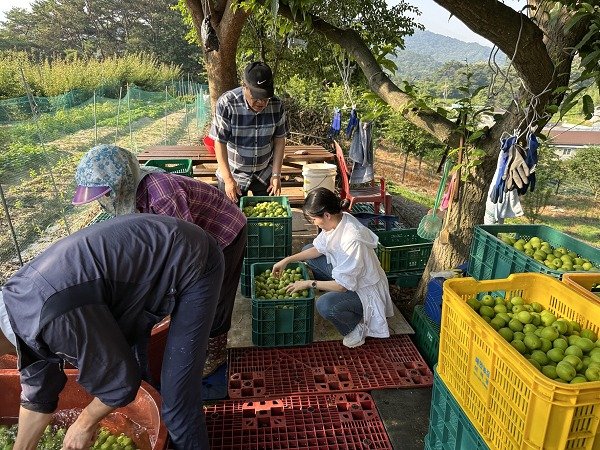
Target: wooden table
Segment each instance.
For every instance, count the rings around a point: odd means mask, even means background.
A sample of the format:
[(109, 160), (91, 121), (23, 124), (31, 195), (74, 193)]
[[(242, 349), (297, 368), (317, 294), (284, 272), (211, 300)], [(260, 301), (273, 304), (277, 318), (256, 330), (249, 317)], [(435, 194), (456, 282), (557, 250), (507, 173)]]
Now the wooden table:
[[(209, 163), (216, 163), (216, 157), (208, 152), (204, 146), (188, 145), (175, 145), (171, 146), (150, 146), (136, 156), (140, 163), (144, 163), (149, 160), (187, 158), (191, 159), (193, 165)], [(284, 164), (312, 163), (334, 161), (335, 155), (321, 146), (289, 145), (285, 147), (284, 156)]]
[[(148, 147), (136, 156), (141, 165), (149, 160), (166, 159), (191, 159), (193, 167), (193, 176), (210, 184), (217, 184), (215, 173), (217, 168), (216, 157), (208, 152), (204, 146), (196, 145), (160, 145)], [(302, 166), (308, 163), (334, 162), (336, 155), (319, 145), (286, 145), (284, 152), (284, 158), (282, 168), (282, 187), (298, 187), (303, 185)], [(290, 199), (293, 204), (303, 204), (303, 195), (298, 198)]]

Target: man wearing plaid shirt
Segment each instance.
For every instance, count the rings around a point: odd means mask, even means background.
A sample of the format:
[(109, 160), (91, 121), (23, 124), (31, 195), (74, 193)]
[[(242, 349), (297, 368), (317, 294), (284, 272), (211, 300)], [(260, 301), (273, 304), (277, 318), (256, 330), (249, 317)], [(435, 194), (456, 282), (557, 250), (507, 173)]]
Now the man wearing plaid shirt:
[(215, 151), (218, 164), (217, 175), (219, 187), (232, 201), (237, 203), (240, 196), (245, 196), (250, 191), (256, 196), (279, 195), (281, 191), (280, 181), (287, 128), (285, 113), (281, 100), (274, 96), (273, 77), (270, 67), (262, 62), (253, 62), (245, 68), (242, 86), (224, 93), (218, 100), (210, 133), (210, 137), (215, 140)]

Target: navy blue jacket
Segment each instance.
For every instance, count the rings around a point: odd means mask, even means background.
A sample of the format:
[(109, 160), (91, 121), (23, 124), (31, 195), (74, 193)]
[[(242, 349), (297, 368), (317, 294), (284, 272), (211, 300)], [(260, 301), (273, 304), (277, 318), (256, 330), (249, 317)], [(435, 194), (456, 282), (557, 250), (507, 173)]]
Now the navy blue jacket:
[(62, 370), (65, 361), (80, 369), (78, 382), (91, 394), (109, 406), (120, 407), (134, 400), (141, 381), (141, 372), (131, 347), (137, 344), (146, 344), (152, 327), (172, 311), (178, 296), (188, 285), (221, 260), (213, 255), (220, 250), (215, 240), (194, 224), (170, 217), (146, 214), (132, 214), (111, 219), (88, 227), (60, 240), (19, 270), (3, 287), (4, 300), (17, 340), (22, 389), (21, 403), (24, 408), (48, 414), (56, 409), (59, 395), (67, 379)]

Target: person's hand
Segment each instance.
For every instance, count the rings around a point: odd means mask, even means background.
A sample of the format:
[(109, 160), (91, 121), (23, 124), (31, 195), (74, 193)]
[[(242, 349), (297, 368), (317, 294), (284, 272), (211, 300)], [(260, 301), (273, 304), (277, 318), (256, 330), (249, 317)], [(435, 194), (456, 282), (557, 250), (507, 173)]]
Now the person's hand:
[(238, 202), (238, 198), (242, 196), (241, 190), (235, 179), (231, 178), (231, 179), (225, 181), (225, 192), (227, 196), (232, 202), (236, 203)]
[(91, 428), (83, 425), (77, 420), (67, 429), (62, 447), (63, 450), (87, 450), (91, 448), (95, 441), (98, 428), (98, 424)]
[(292, 293), (310, 289), (312, 285), (313, 280), (301, 280), (297, 281), (294, 281), (296, 282), (290, 284), (286, 287), (286, 291), (288, 294), (292, 294)]
[(272, 274), (277, 277), (279, 277), (285, 270), (287, 266), (287, 261), (286, 263), (285, 259), (280, 261), (273, 265), (272, 270)]
[(270, 184), (270, 186), (266, 189), (269, 193), (269, 195), (275, 196), (279, 196), (281, 192), (281, 181), (280, 177), (271, 177)]

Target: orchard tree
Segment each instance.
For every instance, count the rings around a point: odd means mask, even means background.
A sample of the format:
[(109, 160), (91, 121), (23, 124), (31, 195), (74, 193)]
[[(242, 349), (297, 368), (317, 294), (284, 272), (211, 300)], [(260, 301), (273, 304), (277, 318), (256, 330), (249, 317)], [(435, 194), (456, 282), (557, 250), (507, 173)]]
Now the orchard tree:
[[(253, 21), (263, 17), (263, 23), (270, 23), (269, 28), (287, 33), (291, 30), (285, 22), (274, 19), (278, 15), (296, 24), (294, 31), (309, 41), (305, 58), (297, 58), (296, 69), (301, 63), (302, 69), (319, 73), (322, 69), (324, 57), (332, 52), (331, 43), (337, 44), (313, 25), (313, 19), (321, 20), (329, 26), (342, 30), (353, 30), (359, 38), (363, 46), (366, 41), (375, 54), (383, 54), (399, 46), (403, 46), (403, 36), (410, 35), (417, 26), (412, 18), (407, 16), (408, 12), (416, 13), (417, 9), (401, 0), (395, 6), (388, 6), (385, 0), (352, 1), (342, 2), (303, 0), (296, 2), (288, 2), (272, 0), (179, 0), (185, 16), (189, 12), (188, 22), (193, 26), (193, 38), (202, 45), (200, 38), (203, 20), (208, 16), (219, 39), (219, 50), (205, 53), (205, 61), (212, 107), (223, 92), (239, 86), (237, 60), (240, 40), (249, 17), (252, 13)], [(258, 59), (266, 55), (262, 44), (254, 57)], [(274, 39), (272, 36), (260, 36), (264, 39)], [(265, 60), (272, 65), (277, 61)], [(321, 42), (317, 39), (316, 32), (320, 35)]]
[(593, 146), (577, 150), (574, 156), (568, 160), (567, 164), (570, 172), (574, 179), (580, 180), (581, 183), (587, 187), (596, 201), (600, 198), (600, 146)]
[[(495, 171), (500, 138), (517, 130), (522, 136), (531, 128), (538, 133), (556, 112), (564, 114), (576, 105), (578, 96), (585, 87), (571, 88), (574, 84), (570, 77), (575, 58), (580, 56), (583, 69), (580, 81), (592, 80), (600, 87), (600, 72), (597, 62), (600, 55), (600, 11), (598, 6), (574, 0), (551, 1), (545, 0), (524, 0), (522, 9), (516, 10), (497, 0), (434, 0), (476, 33), (490, 41), (511, 59), (511, 67), (520, 79), (520, 88), (514, 95), (504, 114), (496, 115), (494, 125), (480, 130), (457, 124), (447, 113), (419, 99), (408, 87), (395, 85), (385, 69), (389, 67), (385, 56), (390, 50), (384, 37), (382, 41), (371, 40), (372, 32), (360, 21), (370, 13), (374, 19), (381, 14), (381, 3), (347, 1), (333, 5), (309, 0), (271, 0), (268, 7), (274, 12), (314, 30), (345, 50), (360, 67), (371, 90), (393, 109), (402, 113), (405, 118), (452, 148), (457, 149), (462, 136), (467, 139), (462, 174), (469, 176), (470, 182), (460, 184), (457, 207), (453, 207), (447, 228), (450, 233), (449, 243), (445, 245), (436, 240), (423, 280), (428, 280), (430, 271), (455, 266), (467, 260), (474, 227), (483, 221), (487, 191)], [(217, 6), (209, 2), (211, 13), (224, 50), (207, 56), (212, 99), (225, 90), (237, 85), (235, 61), (235, 49), (246, 17), (250, 10), (230, 8), (229, 0), (219, 0)], [(194, 24), (198, 30), (204, 15), (200, 0), (185, 0), (191, 11)], [(591, 117), (594, 105), (590, 96), (583, 96), (583, 105), (586, 116)], [(337, 6), (344, 8), (345, 20), (333, 21), (335, 15), (327, 16)], [(426, 285), (422, 280), (416, 301), (422, 297)], [(259, 8), (255, 0), (248, 0), (243, 4)], [(400, 34), (402, 30), (389, 30)]]

